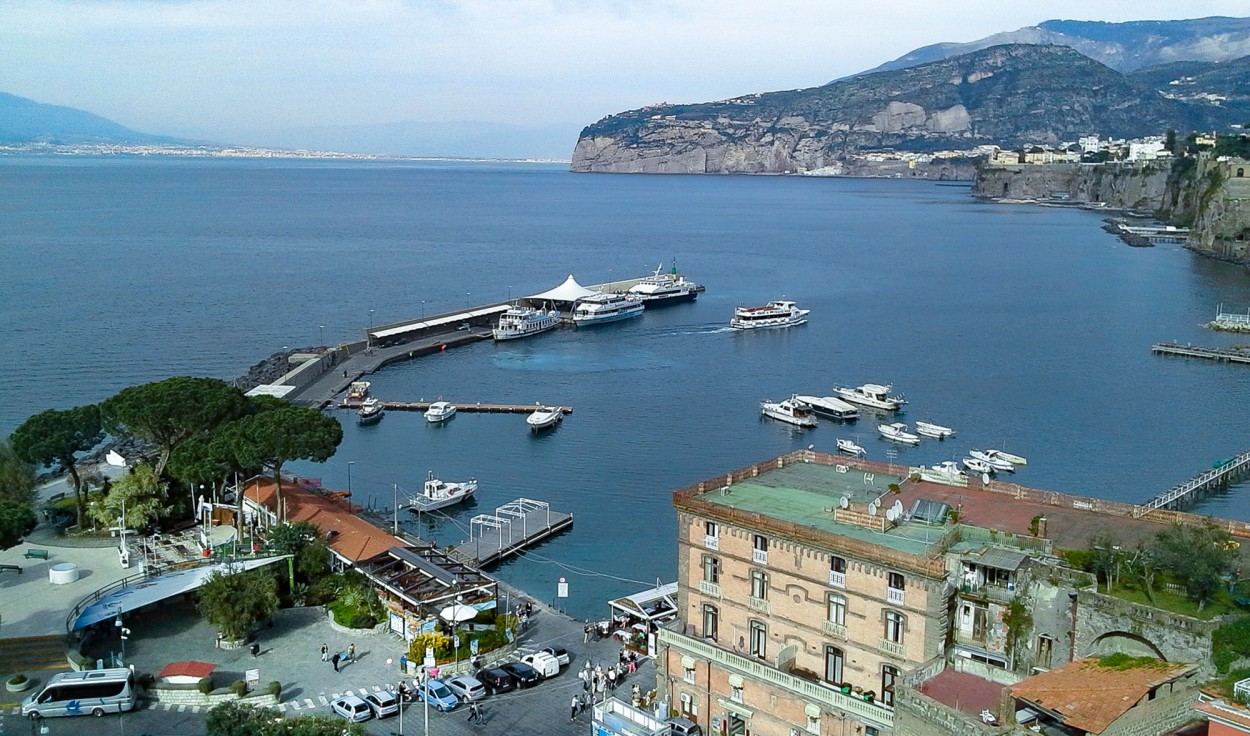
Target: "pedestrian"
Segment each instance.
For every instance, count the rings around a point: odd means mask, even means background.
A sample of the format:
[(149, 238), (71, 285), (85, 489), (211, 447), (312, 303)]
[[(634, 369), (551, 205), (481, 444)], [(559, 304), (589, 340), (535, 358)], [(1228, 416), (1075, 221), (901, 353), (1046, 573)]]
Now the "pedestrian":
[(339, 667), (340, 659), (340, 654), (336, 652), (333, 656), (331, 660), (336, 673), (340, 671)]
[(591, 703), (591, 696), (587, 693), (583, 693), (582, 698), (582, 709), (587, 711), (590, 707)]
[(356, 649), (354, 643), (351, 643), (348, 649), (347, 658), (349, 662), (354, 662)]
[(624, 663), (627, 657), (626, 651), (626, 647), (622, 646), (619, 651), (618, 658), (619, 662)]
[(617, 672), (615, 667), (609, 669), (607, 674), (608, 686), (609, 690), (614, 691), (616, 687), (617, 677)]
[(632, 687), (631, 698), (632, 705), (636, 708), (640, 707), (642, 698), (640, 686), (635, 682)]
[(631, 675), (635, 672), (636, 668), (636, 657), (631, 656), (628, 661), (627, 665), (628, 671)]
[(590, 638), (591, 626), (588, 619), (587, 619), (584, 626), (584, 634), (583, 643), (586, 644), (588, 643)]
[(321, 650), (321, 661), (324, 662), (328, 661), (329, 655), (328, 644), (323, 643)]
[(528, 601), (525, 604), (525, 612), (528, 618), (533, 612), (533, 606), (532, 602)]

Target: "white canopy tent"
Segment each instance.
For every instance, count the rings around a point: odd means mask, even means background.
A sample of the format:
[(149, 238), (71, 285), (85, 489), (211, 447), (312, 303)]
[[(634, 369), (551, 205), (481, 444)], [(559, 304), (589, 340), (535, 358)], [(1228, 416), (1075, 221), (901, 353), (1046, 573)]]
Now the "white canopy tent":
[(556, 302), (566, 302), (570, 303), (597, 293), (580, 285), (571, 274), (562, 284), (554, 288), (525, 298), (532, 300), (542, 300)]

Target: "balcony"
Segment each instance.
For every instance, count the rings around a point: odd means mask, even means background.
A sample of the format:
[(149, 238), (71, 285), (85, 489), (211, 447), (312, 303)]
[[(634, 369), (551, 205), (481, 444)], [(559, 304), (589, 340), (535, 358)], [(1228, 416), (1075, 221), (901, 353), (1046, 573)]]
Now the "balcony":
[(894, 642), (883, 638), (879, 640), (879, 649), (884, 652), (891, 655), (906, 659), (906, 651), (905, 646), (901, 643)]
[(903, 589), (887, 588), (887, 602), (893, 605), (901, 606), (905, 605), (905, 592)]
[(699, 583), (699, 590), (701, 593), (710, 597), (721, 598), (720, 586), (718, 584), (709, 582), (702, 579)]
[(876, 703), (871, 703), (834, 689), (830, 685), (801, 678), (770, 666), (759, 660), (736, 654), (718, 647), (711, 643), (683, 635), (665, 627), (660, 627), (659, 638), (661, 643), (670, 645), (694, 657), (706, 660), (723, 670), (777, 688), (814, 704), (818, 704), (832, 712), (844, 712), (883, 731), (894, 731), (894, 714), (892, 708)]
[(753, 549), (752, 554), (752, 559), (753, 563), (761, 565), (767, 565), (768, 555), (767, 550)]
[(845, 589), (846, 585), (846, 576), (845, 572), (830, 571), (829, 576), (829, 585), (833, 587)]
[(839, 624), (827, 620), (823, 622), (823, 629), (826, 634), (833, 637), (840, 638), (844, 640), (848, 640), (847, 630), (845, 625)]
[(705, 535), (704, 540), (704, 547), (711, 550), (719, 550), (719, 536)]
[(748, 606), (752, 609), (761, 612), (768, 613), (769, 609), (769, 603), (767, 599), (757, 598), (750, 595), (747, 599)]

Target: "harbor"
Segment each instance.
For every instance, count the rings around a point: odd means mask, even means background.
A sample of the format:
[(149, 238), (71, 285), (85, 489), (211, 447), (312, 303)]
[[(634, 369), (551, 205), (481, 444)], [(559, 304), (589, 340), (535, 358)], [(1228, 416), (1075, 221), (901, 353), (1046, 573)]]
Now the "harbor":
[(1139, 511), (1133, 512), (1136, 518), (1156, 509), (1179, 509), (1193, 504), (1203, 495), (1218, 489), (1226, 488), (1230, 482), (1245, 475), (1250, 468), (1250, 450), (1236, 456), (1217, 462), (1212, 468), (1201, 473), (1191, 479), (1156, 496), (1141, 506)]
[(469, 538), (460, 542), (454, 549), (457, 556), (471, 566), (484, 567), (498, 562), (573, 526), (573, 514), (553, 510), (548, 502), (524, 498), (519, 498), (496, 508), (492, 514), (482, 514), (474, 516), (471, 521)]
[[(458, 413), (489, 413), (532, 414), (539, 405), (529, 404), (507, 404), (472, 402), (452, 402)], [(430, 408), (434, 402), (419, 401), (415, 402), (379, 401), (378, 403), (386, 410), (424, 412)], [(345, 400), (338, 404), (339, 408), (355, 410), (359, 408), (362, 402), (349, 400)], [(558, 409), (566, 416), (573, 412), (573, 408), (569, 406), (559, 406)]]
[(1250, 352), (1237, 349), (1212, 348), (1188, 344), (1166, 343), (1157, 343), (1152, 346), (1152, 352), (1156, 354), (1196, 358), (1218, 362), (1250, 364)]

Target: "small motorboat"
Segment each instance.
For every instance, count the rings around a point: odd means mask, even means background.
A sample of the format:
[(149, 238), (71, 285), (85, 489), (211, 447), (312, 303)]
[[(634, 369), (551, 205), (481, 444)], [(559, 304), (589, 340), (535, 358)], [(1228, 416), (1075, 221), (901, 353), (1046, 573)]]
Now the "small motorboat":
[(549, 407), (540, 405), (536, 410), (527, 416), (526, 421), (531, 431), (537, 431), (548, 428), (553, 427), (562, 421), (563, 415), (563, 407)]
[(972, 450), (968, 453), (972, 458), (983, 462), (995, 471), (1010, 472), (1014, 472), (1015, 466), (1011, 463), (993, 454), (976, 450)]
[(760, 402), (760, 408), (763, 416), (771, 418), (800, 427), (817, 427), (817, 420), (811, 411), (804, 405), (793, 399), (787, 399), (780, 402), (774, 402), (767, 400)]
[(896, 442), (913, 445), (920, 445), (920, 437), (916, 434), (910, 432), (907, 425), (903, 423), (886, 424), (878, 425), (878, 432), (885, 438)]
[(915, 424), (916, 432), (921, 435), (937, 439), (944, 439), (953, 435), (955, 431), (950, 428), (928, 422), (918, 421)]
[(837, 439), (837, 449), (844, 454), (858, 457), (862, 457), (866, 455), (866, 449), (849, 439)]
[(440, 400), (431, 404), (424, 414), (426, 421), (430, 423), (441, 423), (453, 417), (456, 412), (456, 407), (449, 402)]
[(358, 381), (350, 383), (347, 393), (347, 401), (361, 401), (368, 395), (371, 383), (367, 381)]
[(986, 450), (985, 454), (1004, 460), (1017, 466), (1027, 465), (1027, 459), (1023, 457), (1000, 450)]
[(381, 402), (377, 398), (369, 397), (364, 400), (357, 412), (358, 420), (358, 424), (363, 425), (375, 424), (380, 421), (384, 414), (384, 408)]
[(892, 386), (877, 384), (865, 384), (854, 388), (850, 387), (835, 386), (833, 390), (838, 397), (849, 402), (884, 411), (897, 411), (907, 402), (902, 395), (889, 395)]
[(424, 485), (422, 494), (412, 499), (410, 510), (417, 512), (425, 512), (446, 507), (463, 501), (471, 497), (477, 489), (477, 482), (475, 478), (465, 482), (445, 482), (434, 477), (433, 472), (429, 471)]
[(991, 474), (995, 471), (989, 464), (982, 460), (975, 458), (966, 458), (962, 460), (963, 465), (969, 470), (982, 475)]

